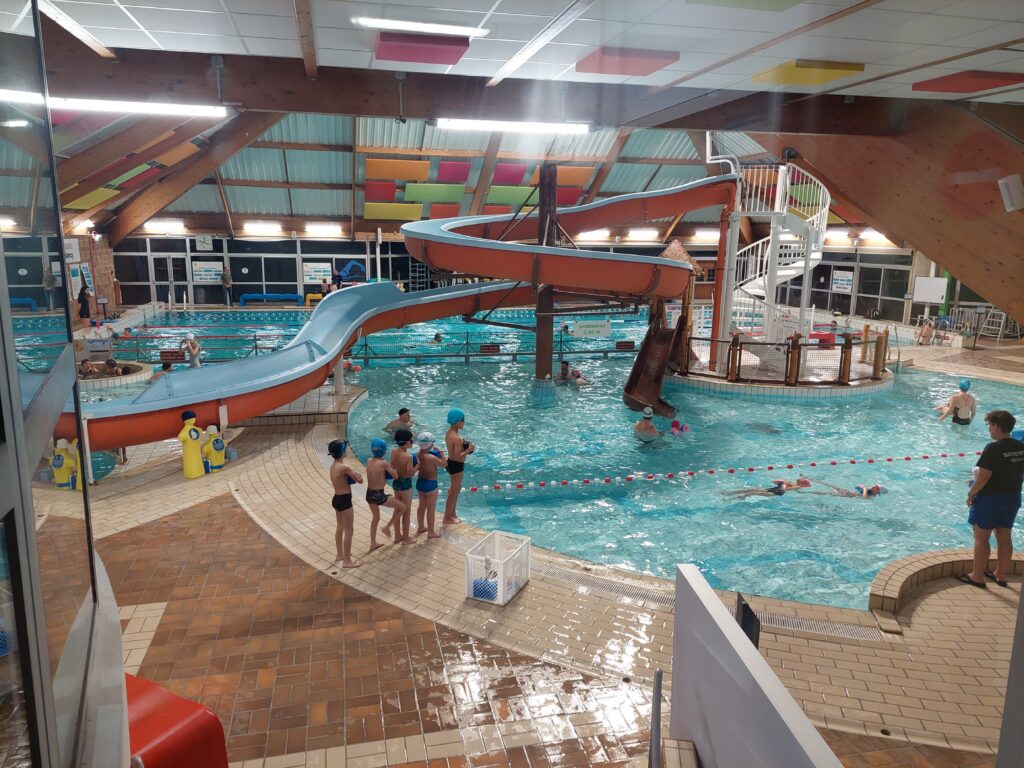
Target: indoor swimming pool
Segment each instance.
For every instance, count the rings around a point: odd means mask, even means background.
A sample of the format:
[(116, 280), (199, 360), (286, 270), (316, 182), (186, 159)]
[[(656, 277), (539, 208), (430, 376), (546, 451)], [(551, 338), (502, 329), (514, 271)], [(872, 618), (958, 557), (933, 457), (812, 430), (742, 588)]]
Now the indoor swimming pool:
[[(577, 362), (592, 387), (560, 388), (556, 407), (536, 410), (528, 401), (533, 366), (513, 363), (422, 367), (378, 367), (355, 374), (348, 380), (369, 388), (369, 395), (350, 416), (349, 435), (355, 452), (365, 460), (369, 443), (401, 407), (410, 407), (419, 429), (429, 430), (442, 442), (447, 409), (457, 405), (468, 413), (464, 433), (480, 447), (467, 464), (464, 486), (489, 487), (460, 496), (459, 515), (477, 526), (531, 535), (535, 544), (596, 562), (668, 577), (676, 563), (696, 562), (713, 586), (782, 598), (847, 607), (866, 607), (869, 583), (881, 567), (911, 553), (969, 544), (964, 497), (974, 457), (989, 439), (981, 417), (966, 428), (938, 422), (933, 407), (955, 391), (956, 378), (919, 371), (898, 376), (892, 389), (861, 400), (784, 402), (717, 397), (689, 392), (666, 392), (690, 432), (642, 445), (631, 432), (639, 415), (623, 407), (620, 393), (632, 361), (611, 359)], [(1002, 407), (1021, 412), (1021, 388), (977, 379), (972, 388), (982, 412)], [(730, 498), (727, 492), (745, 488), (766, 488), (774, 478), (794, 479), (802, 471), (812, 480), (812, 489), (779, 497)], [(840, 498), (818, 480), (849, 489), (858, 483), (885, 485), (890, 492), (875, 499)]]

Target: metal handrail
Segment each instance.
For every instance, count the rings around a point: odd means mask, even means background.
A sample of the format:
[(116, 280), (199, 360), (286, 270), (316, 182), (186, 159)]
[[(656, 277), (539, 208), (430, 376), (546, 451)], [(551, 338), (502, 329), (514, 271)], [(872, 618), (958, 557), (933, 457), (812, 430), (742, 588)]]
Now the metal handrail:
[(660, 768), (662, 755), (661, 742), (661, 706), (663, 673), (662, 669), (655, 669), (653, 681), (650, 727), (650, 734), (648, 764), (648, 768)]

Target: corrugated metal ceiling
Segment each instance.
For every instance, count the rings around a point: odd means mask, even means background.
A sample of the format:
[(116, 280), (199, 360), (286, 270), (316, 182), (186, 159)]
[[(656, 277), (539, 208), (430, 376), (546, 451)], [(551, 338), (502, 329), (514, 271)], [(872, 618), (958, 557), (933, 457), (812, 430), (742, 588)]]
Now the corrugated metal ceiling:
[(605, 180), (600, 191), (602, 194), (615, 193), (631, 193), (643, 191), (659, 167), (655, 165), (620, 163), (615, 163)]
[(351, 190), (292, 189), (291, 193), (292, 213), (296, 216), (347, 216), (351, 214)]
[(769, 157), (770, 153), (762, 146), (744, 133), (736, 132), (714, 132), (713, 137), (713, 143), (716, 149), (720, 153), (741, 157), (753, 155), (764, 157)]
[(214, 185), (201, 184), (189, 190), (165, 209), (171, 212), (219, 212), (223, 211), (218, 191)]
[(220, 172), (223, 178), (257, 181), (286, 181), (283, 150), (275, 149), (245, 148), (221, 166)]
[(289, 200), (289, 190), (281, 188), (267, 188), (237, 187), (227, 186), (225, 189), (231, 211), (240, 214), (276, 214), (291, 215), (291, 206)]
[(634, 157), (639, 158), (685, 159), (699, 160), (700, 156), (687, 134), (683, 131), (651, 129), (639, 129), (632, 132), (624, 145), (621, 155), (624, 158)]
[(353, 141), (353, 118), (349, 116), (326, 115), (298, 113), (288, 115), (263, 135), (260, 140), (314, 144), (351, 145)]
[(287, 173), (289, 181), (298, 182), (323, 183), (351, 183), (352, 179), (351, 166), (351, 153), (296, 150), (286, 150)]
[(604, 128), (584, 134), (578, 134), (559, 135), (554, 137), (548, 150), (549, 154), (560, 156), (566, 155), (583, 158), (603, 158), (607, 156), (613, 145), (618, 134), (618, 129), (612, 128)]
[(25, 208), (29, 207), (31, 200), (32, 179), (27, 177), (0, 177), (0, 208)]
[(671, 165), (669, 166), (661, 166), (647, 187), (652, 190), (666, 189), (682, 185), (703, 178), (707, 175), (706, 170), (703, 165), (696, 166), (680, 165)]
[(19, 170), (32, 170), (33, 166), (32, 157), (12, 144), (5, 141), (0, 140), (0, 169)]
[(392, 118), (376, 117), (358, 117), (358, 140), (359, 146), (365, 146), (395, 148), (403, 148), (419, 150), (423, 143), (425, 127), (425, 120), (409, 119), (404, 122), (400, 122)]
[(489, 140), (488, 132), (472, 131), (461, 131), (440, 129), (426, 124), (422, 145), (423, 150), (465, 150), (481, 152), (485, 150)]

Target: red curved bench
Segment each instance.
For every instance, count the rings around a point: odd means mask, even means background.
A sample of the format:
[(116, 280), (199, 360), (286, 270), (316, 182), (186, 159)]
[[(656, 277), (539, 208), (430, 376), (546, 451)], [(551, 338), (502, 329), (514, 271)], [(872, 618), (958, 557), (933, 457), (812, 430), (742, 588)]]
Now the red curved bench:
[(206, 707), (178, 696), (154, 683), (126, 674), (125, 679), (128, 708), (128, 719), (131, 755), (140, 758), (145, 768), (179, 768), (184, 765), (194, 768), (227, 768), (228, 764), (224, 732), (220, 720)]

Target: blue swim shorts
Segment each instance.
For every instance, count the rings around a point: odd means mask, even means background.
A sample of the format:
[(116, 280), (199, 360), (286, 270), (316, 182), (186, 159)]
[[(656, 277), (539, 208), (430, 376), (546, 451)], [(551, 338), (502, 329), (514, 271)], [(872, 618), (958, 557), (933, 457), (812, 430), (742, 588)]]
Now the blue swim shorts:
[(438, 486), (436, 480), (420, 478), (417, 478), (416, 483), (416, 490), (421, 493), (428, 493), (436, 490)]
[(974, 505), (970, 507), (968, 520), (969, 524), (988, 530), (996, 528), (1011, 528), (1021, 506), (1021, 497), (1018, 493), (985, 495), (976, 497)]

